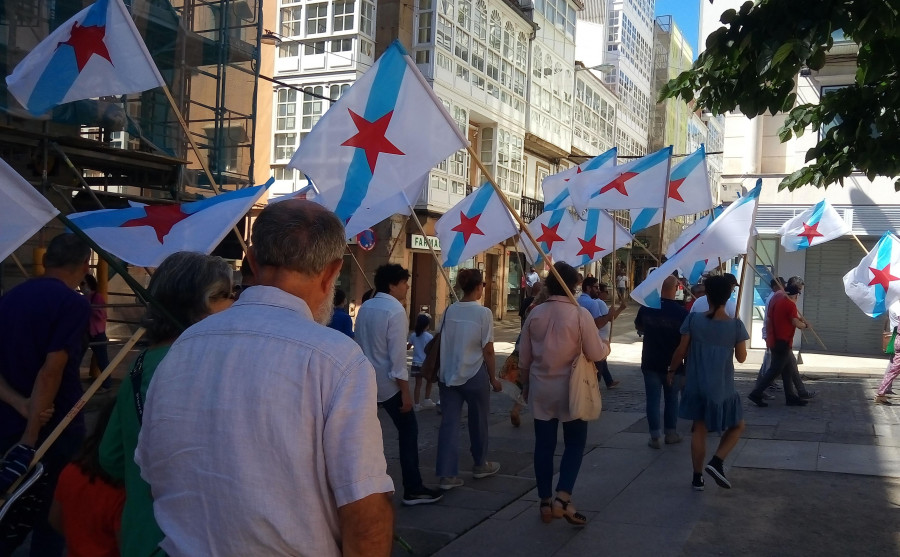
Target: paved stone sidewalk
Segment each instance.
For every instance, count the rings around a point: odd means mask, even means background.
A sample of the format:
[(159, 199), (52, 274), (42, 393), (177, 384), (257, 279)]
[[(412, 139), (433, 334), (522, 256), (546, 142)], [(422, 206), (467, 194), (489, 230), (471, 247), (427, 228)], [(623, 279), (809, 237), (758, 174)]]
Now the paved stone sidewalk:
[[(721, 490), (709, 477), (704, 493), (690, 490), (690, 424), (678, 424), (685, 441), (656, 450), (648, 448), (642, 376), (639, 368), (640, 342), (631, 327), (632, 308), (615, 323), (613, 353), (610, 360), (613, 375), (623, 383), (616, 389), (604, 392), (604, 414), (590, 426), (585, 456), (573, 499), (591, 522), (580, 530), (559, 520), (545, 526), (539, 519), (532, 464), (533, 435), (530, 414), (524, 413), (521, 428), (513, 428), (508, 419), (509, 400), (504, 394), (491, 394), (490, 459), (502, 463), (498, 476), (473, 481), (465, 421), (460, 429), (460, 466), (466, 485), (447, 493), (439, 504), (406, 508), (397, 503), (396, 530), (412, 547), (415, 555), (723, 555), (897, 555), (900, 551), (900, 406), (875, 406), (871, 401), (886, 360), (805, 355), (801, 371), (808, 376), (808, 387), (820, 393), (807, 408), (785, 407), (782, 399), (771, 400), (769, 408), (757, 408), (745, 400), (746, 433), (725, 464), (734, 489)], [(426, 482), (435, 482), (433, 466), (440, 415), (430, 409), (419, 413), (421, 469)], [(396, 433), (391, 423), (382, 417), (389, 471), (399, 484)], [(518, 330), (518, 322), (500, 322), (496, 330), (497, 352), (509, 353)], [(738, 369), (737, 390), (745, 395), (752, 387), (762, 354)], [(707, 454), (711, 454), (719, 438), (710, 435)], [(397, 544), (394, 556), (409, 554)]]

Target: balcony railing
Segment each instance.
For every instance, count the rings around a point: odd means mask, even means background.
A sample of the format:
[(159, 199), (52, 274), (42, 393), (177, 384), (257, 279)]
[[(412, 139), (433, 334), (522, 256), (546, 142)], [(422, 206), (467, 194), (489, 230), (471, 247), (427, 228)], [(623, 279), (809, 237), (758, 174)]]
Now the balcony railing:
[(529, 223), (539, 216), (544, 210), (544, 201), (538, 200), (530, 197), (522, 196), (521, 201), (521, 209), (520, 214), (523, 220), (527, 223)]

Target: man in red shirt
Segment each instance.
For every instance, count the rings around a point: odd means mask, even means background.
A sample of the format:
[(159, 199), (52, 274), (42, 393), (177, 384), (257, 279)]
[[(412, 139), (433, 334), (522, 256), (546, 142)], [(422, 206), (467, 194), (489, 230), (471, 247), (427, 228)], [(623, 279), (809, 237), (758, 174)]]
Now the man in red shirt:
[(783, 291), (775, 293), (771, 301), (771, 309), (766, 316), (768, 332), (766, 342), (771, 354), (771, 363), (768, 370), (758, 379), (754, 389), (747, 397), (758, 406), (768, 406), (763, 400), (763, 391), (777, 375), (781, 375), (787, 406), (805, 406), (808, 402), (794, 388), (793, 376), (799, 374), (792, 347), (795, 330), (808, 328), (808, 324), (797, 310), (796, 301), (802, 292), (803, 282), (799, 277), (793, 277)]

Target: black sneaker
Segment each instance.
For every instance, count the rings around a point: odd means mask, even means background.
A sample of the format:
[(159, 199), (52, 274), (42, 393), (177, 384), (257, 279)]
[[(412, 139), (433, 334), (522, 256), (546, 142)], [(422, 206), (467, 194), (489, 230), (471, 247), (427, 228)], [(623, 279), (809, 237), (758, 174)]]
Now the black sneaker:
[(703, 476), (698, 474), (692, 481), (692, 486), (693, 490), (698, 491), (703, 491), (705, 487), (704, 482)]
[(788, 406), (804, 406), (808, 405), (808, 400), (805, 400), (801, 398), (798, 398), (794, 399), (790, 399), (786, 401), (785, 405)]
[(754, 403), (757, 407), (767, 407), (768, 405), (765, 401), (764, 403), (762, 396), (756, 395), (750, 393), (747, 398)]
[(409, 506), (425, 504), (431, 504), (436, 503), (441, 500), (443, 496), (442, 492), (436, 490), (432, 490), (423, 486), (415, 490), (405, 491), (402, 501), (404, 505)]
[(731, 489), (731, 484), (724, 474), (721, 464), (717, 466), (710, 462), (705, 467), (705, 471), (712, 476), (715, 481), (721, 488)]
[(817, 393), (816, 391), (807, 391), (806, 393), (802, 394), (799, 395), (801, 399), (807, 400), (812, 399), (816, 397)]

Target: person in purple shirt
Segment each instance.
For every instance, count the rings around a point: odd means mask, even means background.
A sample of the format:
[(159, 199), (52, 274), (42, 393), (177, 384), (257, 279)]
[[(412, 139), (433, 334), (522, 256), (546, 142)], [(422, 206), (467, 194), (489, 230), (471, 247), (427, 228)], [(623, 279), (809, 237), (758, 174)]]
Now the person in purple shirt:
[(344, 291), (340, 289), (335, 289), (333, 301), (334, 305), (333, 313), (330, 321), (327, 326), (338, 331), (343, 333), (353, 340), (354, 337), (353, 322), (347, 310), (346, 303), (346, 295)]
[[(0, 454), (6, 455), (0, 466), (0, 492), (16, 479), (10, 472), (16, 469), (16, 463), (29, 462), (36, 448), (82, 396), (79, 367), (85, 349), (91, 308), (87, 299), (74, 291), (88, 271), (90, 247), (73, 234), (61, 234), (51, 240), (43, 259), (45, 276), (31, 279), (9, 291), (0, 301)], [(0, 555), (10, 555), (33, 527), (31, 555), (62, 555), (65, 540), (46, 523), (58, 475), (79, 449), (85, 432), (83, 415), (78, 414), (42, 459), (48, 479), (32, 492), (40, 501), (30, 516), (19, 516), (15, 520), (23, 525), (14, 536), (0, 539)], [(42, 427), (41, 414), (51, 407), (55, 409), (48, 423)]]

